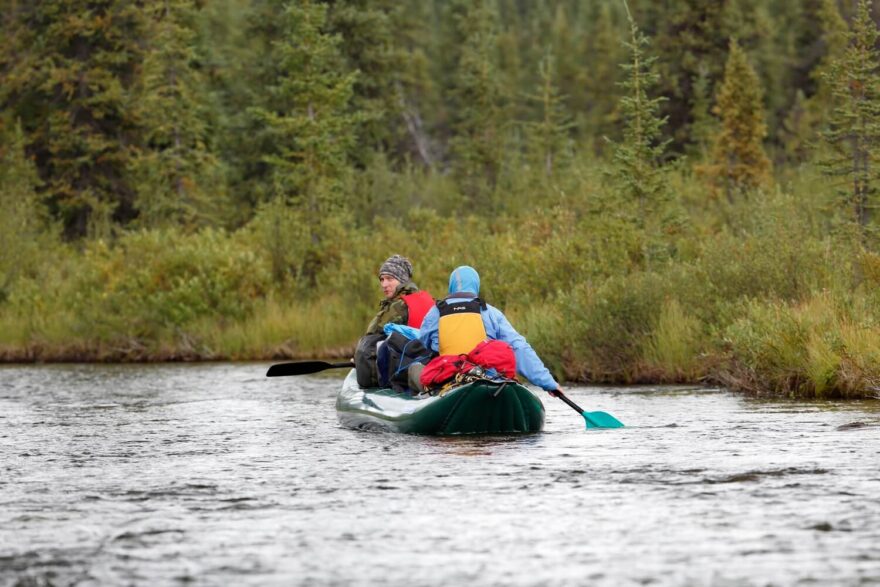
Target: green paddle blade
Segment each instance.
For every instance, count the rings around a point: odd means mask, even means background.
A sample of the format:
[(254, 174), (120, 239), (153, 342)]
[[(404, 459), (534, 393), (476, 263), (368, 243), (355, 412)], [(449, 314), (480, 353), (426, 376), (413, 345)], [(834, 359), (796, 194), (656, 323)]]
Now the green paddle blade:
[(608, 413), (599, 411), (593, 412), (585, 412), (581, 412), (586, 422), (586, 428), (619, 428), (624, 426), (624, 424)]

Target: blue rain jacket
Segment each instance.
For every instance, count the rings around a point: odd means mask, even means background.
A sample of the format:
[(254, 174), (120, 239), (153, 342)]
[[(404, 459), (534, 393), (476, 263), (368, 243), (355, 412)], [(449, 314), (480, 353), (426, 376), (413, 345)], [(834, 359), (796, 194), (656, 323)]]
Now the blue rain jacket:
[[(536, 353), (523, 336), (515, 330), (501, 311), (493, 306), (487, 304), (487, 309), (480, 313), (488, 338), (504, 341), (511, 346), (515, 353), (517, 372), (546, 391), (555, 391), (559, 386)], [(461, 297), (450, 297), (449, 301), (461, 301), (470, 300), (479, 295), (480, 279), (476, 270), (468, 266), (462, 266), (455, 269), (450, 276), (448, 295), (461, 294)], [(438, 353), (438, 329), (439, 311), (435, 305), (425, 317), (419, 331), (419, 339), (426, 348)]]

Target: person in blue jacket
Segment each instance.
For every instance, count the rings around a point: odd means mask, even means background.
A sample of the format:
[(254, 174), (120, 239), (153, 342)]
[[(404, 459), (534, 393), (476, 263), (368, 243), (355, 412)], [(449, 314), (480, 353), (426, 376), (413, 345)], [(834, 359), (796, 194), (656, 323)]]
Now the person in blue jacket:
[[(441, 309), (447, 305), (453, 310), (460, 310), (464, 313), (478, 310), (486, 338), (504, 341), (511, 346), (515, 355), (517, 372), (534, 384), (551, 393), (562, 390), (529, 343), (513, 327), (501, 311), (493, 306), (479, 302), (480, 277), (477, 271), (469, 266), (460, 266), (451, 273), (450, 277), (447, 297), (428, 311), (419, 330), (419, 340), (428, 349), (441, 354), (453, 354), (466, 353), (483, 338), (483, 332), (477, 324), (478, 335), (468, 333), (462, 336), (467, 340), (462, 347), (453, 350), (441, 349), (440, 339)], [(453, 326), (445, 336), (454, 337), (459, 336), (462, 331), (473, 331), (472, 327), (451, 322)], [(463, 316), (450, 316), (450, 320), (457, 320)]]

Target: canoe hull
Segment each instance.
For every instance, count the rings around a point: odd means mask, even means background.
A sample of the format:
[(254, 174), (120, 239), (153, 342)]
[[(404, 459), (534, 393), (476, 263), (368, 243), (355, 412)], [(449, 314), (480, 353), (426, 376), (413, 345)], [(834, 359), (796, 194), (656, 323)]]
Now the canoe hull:
[(511, 383), (502, 385), (486, 382), (476, 382), (453, 389), (440, 396), (420, 398), (398, 394), (386, 389), (363, 389), (358, 386), (354, 369), (346, 378), (338, 395), (336, 405), (338, 418), (342, 425), (350, 428), (379, 430), (411, 434), (436, 435), (503, 434), (534, 433), (543, 430), (545, 414), (543, 405), (538, 397), (522, 385)]

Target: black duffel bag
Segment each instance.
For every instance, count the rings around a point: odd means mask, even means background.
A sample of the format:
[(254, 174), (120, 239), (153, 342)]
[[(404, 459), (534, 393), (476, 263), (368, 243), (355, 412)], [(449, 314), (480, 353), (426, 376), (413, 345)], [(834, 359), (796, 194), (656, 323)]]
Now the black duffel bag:
[(362, 388), (374, 388), (379, 387), (379, 380), (377, 368), (377, 345), (386, 338), (384, 333), (378, 334), (369, 334), (364, 336), (358, 341), (355, 352), (355, 368), (358, 385)]

